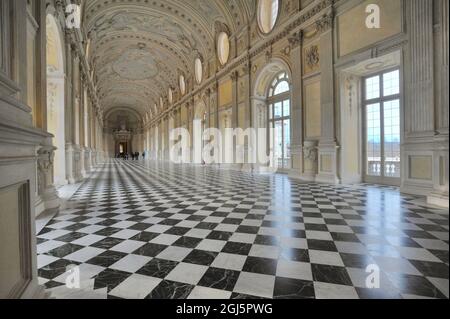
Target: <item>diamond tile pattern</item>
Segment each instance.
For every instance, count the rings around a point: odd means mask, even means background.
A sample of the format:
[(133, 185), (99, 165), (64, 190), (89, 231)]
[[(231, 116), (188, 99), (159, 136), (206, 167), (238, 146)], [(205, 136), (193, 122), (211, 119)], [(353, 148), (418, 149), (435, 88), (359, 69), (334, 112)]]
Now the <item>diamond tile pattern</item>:
[[(71, 209), (62, 212), (47, 225), (38, 236), (39, 270), (40, 281), (50, 290), (65, 285), (68, 267), (79, 266), (83, 280), (93, 280), (92, 289), (107, 289), (108, 298), (357, 298), (449, 298), (449, 226), (448, 211), (427, 207), (418, 197), (400, 194), (397, 188), (369, 185), (350, 186), (303, 183), (281, 175), (259, 175), (210, 167), (178, 166), (158, 163), (112, 160), (98, 169), (80, 188), (70, 201)], [(367, 266), (375, 264), (380, 268), (380, 289), (370, 289), (366, 287)]]

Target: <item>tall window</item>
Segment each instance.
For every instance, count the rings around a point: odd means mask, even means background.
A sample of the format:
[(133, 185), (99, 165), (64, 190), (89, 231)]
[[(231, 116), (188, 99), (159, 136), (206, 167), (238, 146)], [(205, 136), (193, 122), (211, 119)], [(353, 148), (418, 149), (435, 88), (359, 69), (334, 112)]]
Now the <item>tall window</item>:
[(269, 104), (269, 126), (275, 129), (273, 138), (274, 152), (275, 159), (278, 160), (278, 168), (287, 169), (291, 168), (291, 156), (290, 152), (291, 138), (291, 122), (290, 117), (291, 113), (290, 96), (290, 87), (288, 75), (285, 73), (280, 73), (273, 81), (269, 90), (268, 100)]
[(401, 165), (400, 148), (401, 144), (400, 123), (400, 74), (399, 70), (385, 72), (366, 78), (364, 82), (365, 129), (366, 143), (366, 176), (371, 177), (376, 177), (382, 180), (386, 178), (400, 178)]

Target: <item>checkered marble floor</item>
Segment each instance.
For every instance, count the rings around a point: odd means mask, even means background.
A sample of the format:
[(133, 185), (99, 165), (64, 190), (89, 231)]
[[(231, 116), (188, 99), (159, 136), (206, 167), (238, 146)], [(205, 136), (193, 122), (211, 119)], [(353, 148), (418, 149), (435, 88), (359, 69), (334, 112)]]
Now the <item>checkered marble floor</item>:
[[(60, 213), (38, 235), (38, 272), (41, 282), (53, 294), (65, 289), (70, 267), (78, 266), (80, 281), (78, 297), (87, 298), (103, 297), (108, 298), (222, 298), (449, 298), (449, 226), (448, 211), (430, 208), (420, 204), (417, 197), (400, 194), (397, 189), (370, 185), (342, 186), (308, 183), (292, 180), (283, 175), (260, 175), (207, 167), (175, 166), (160, 163), (111, 160), (99, 168), (91, 178), (84, 183), (70, 201), (70, 209)], [(368, 265), (376, 265), (380, 270), (380, 288), (371, 289), (366, 286)]]

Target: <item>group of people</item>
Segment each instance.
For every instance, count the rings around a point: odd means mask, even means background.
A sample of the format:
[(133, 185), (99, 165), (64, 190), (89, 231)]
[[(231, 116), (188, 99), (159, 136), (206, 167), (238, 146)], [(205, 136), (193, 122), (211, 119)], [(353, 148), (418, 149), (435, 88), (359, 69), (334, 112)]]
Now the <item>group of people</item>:
[[(139, 160), (140, 158), (140, 154), (139, 152), (135, 152), (130, 154), (126, 153), (119, 153), (117, 156), (117, 158), (120, 158), (125, 160), (129, 160), (131, 158), (133, 160)], [(142, 155), (142, 159), (145, 159), (145, 151)]]

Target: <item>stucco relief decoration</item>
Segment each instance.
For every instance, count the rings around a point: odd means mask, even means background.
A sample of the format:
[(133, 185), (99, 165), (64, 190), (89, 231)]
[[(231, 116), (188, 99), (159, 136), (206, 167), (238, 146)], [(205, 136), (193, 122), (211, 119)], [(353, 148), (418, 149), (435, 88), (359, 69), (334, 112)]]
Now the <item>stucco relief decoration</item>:
[(126, 11), (121, 11), (108, 18), (100, 18), (94, 29), (97, 37), (102, 38), (109, 32), (114, 31), (126, 31), (134, 33), (149, 32), (160, 36), (177, 46), (181, 45), (183, 52), (187, 54), (194, 50), (197, 46), (196, 40), (191, 33), (176, 22), (160, 15), (153, 15), (148, 13), (144, 14)]
[(311, 162), (316, 162), (318, 158), (317, 149), (318, 148), (311, 146), (313, 147), (304, 147), (303, 151), (304, 155), (304, 159)]
[(118, 60), (113, 64), (113, 68), (116, 73), (120, 76), (127, 79), (132, 80), (141, 80), (148, 79), (154, 77), (159, 74), (159, 70), (157, 64), (155, 60), (149, 51), (138, 49), (128, 49), (122, 53)]
[(317, 32), (324, 32), (332, 28), (333, 20), (333, 16), (330, 12), (329, 14), (325, 14), (323, 17), (316, 21), (316, 28)]
[(308, 67), (312, 69), (319, 65), (320, 59), (319, 49), (318, 46), (315, 45), (306, 50), (306, 63)]

